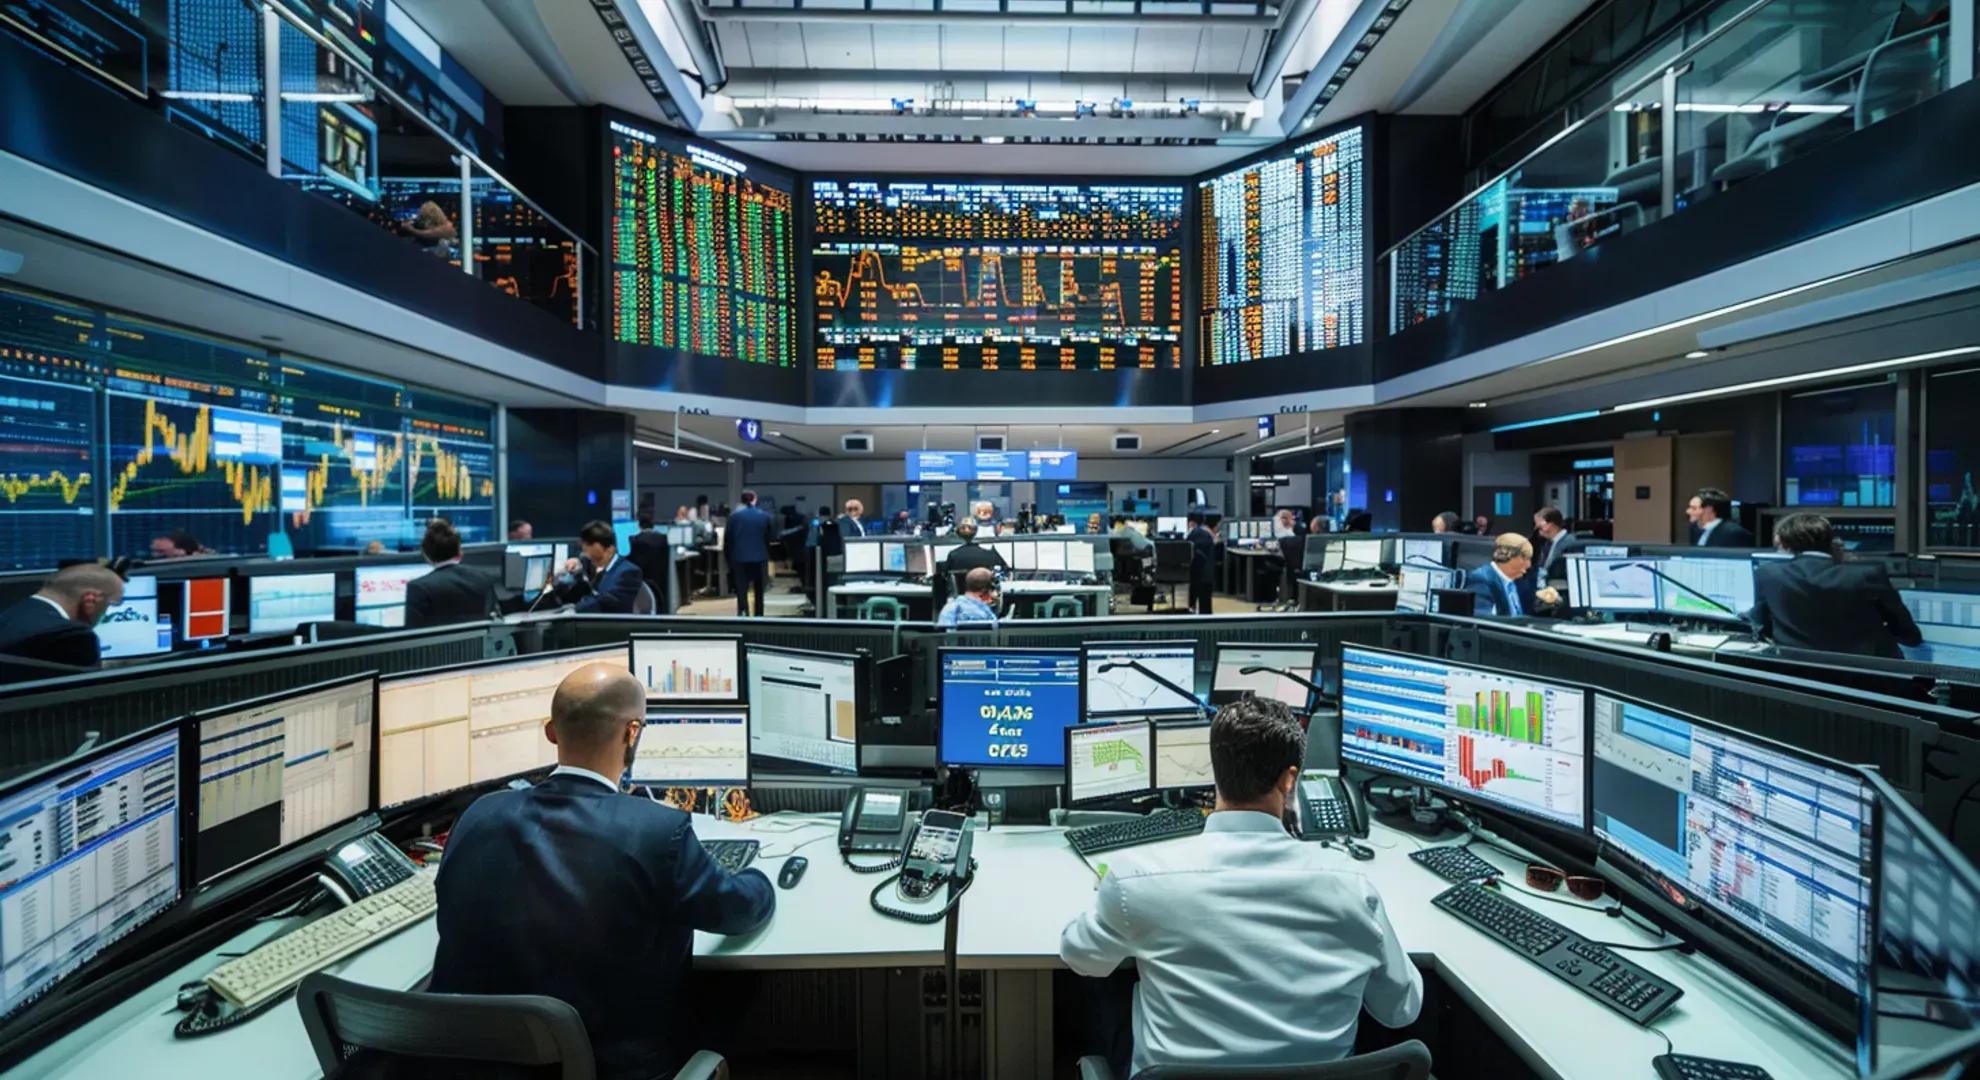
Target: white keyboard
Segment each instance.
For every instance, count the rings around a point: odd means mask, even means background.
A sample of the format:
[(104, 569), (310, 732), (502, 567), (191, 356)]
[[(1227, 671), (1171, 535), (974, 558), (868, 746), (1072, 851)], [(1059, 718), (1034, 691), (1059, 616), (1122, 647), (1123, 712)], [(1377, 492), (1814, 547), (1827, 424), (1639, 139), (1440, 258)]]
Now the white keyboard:
[(229, 1002), (241, 1008), (250, 1008), (292, 987), (303, 978), (431, 914), (436, 906), (433, 872), (424, 872), (277, 938), (219, 966), (204, 981)]

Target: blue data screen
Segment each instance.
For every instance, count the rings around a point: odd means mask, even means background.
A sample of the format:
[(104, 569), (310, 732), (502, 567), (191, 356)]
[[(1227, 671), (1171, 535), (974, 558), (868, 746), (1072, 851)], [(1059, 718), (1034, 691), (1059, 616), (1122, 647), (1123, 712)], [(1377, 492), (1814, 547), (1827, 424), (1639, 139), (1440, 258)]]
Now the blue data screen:
[(1080, 663), (1077, 650), (943, 650), (941, 656), (941, 698), (940, 758), (944, 764), (969, 767), (1021, 767), (1062, 768), (1065, 728), (1078, 722)]

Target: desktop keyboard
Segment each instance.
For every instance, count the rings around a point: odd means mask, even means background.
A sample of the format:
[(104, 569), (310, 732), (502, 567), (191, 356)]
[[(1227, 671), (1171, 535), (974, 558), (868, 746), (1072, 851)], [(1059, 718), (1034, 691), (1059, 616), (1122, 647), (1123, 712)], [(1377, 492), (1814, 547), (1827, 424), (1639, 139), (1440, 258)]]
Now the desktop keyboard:
[(705, 840), (702, 845), (707, 854), (723, 869), (730, 873), (737, 873), (749, 866), (756, 859), (759, 849), (759, 842), (755, 840)]
[(1762, 1066), (1679, 1054), (1664, 1054), (1651, 1059), (1658, 1080), (1772, 1080), (1770, 1075)]
[(1462, 846), (1441, 846), (1420, 849), (1410, 853), (1411, 860), (1448, 881), (1458, 883), (1500, 876), (1500, 870)]
[(229, 1002), (245, 1010), (291, 988), (303, 978), (430, 915), (435, 909), (434, 873), (421, 873), (270, 941), (217, 967), (204, 981)]
[(1205, 816), (1193, 810), (1168, 810), (1154, 813), (1130, 820), (1112, 822), (1070, 830), (1065, 834), (1069, 843), (1077, 853), (1083, 856), (1175, 838), (1197, 835), (1204, 829)]
[(1648, 1024), (1683, 993), (1679, 988), (1546, 917), (1484, 886), (1469, 883), (1456, 885), (1433, 899), (1433, 904), (1478, 929), (1570, 985), (1636, 1023)]

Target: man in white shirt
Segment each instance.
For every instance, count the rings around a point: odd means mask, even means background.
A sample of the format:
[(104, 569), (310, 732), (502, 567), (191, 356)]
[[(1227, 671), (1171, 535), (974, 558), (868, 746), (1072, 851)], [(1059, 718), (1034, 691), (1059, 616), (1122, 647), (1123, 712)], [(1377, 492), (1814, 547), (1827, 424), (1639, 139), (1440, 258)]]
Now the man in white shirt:
[(1062, 931), (1061, 956), (1072, 970), (1087, 977), (1104, 977), (1129, 957), (1138, 965), (1131, 1074), (1159, 1065), (1232, 1064), (1291, 1067), (1343, 1059), (1352, 1053), (1361, 1010), (1389, 1028), (1413, 1023), (1422, 1005), (1422, 981), (1395, 936), (1375, 888), (1338, 850), (1296, 840), (1283, 825), (1304, 756), (1304, 733), (1283, 702), (1252, 696), (1222, 708), (1213, 723), (1209, 744), (1218, 799), (1201, 835), (1117, 854), (1090, 907)]

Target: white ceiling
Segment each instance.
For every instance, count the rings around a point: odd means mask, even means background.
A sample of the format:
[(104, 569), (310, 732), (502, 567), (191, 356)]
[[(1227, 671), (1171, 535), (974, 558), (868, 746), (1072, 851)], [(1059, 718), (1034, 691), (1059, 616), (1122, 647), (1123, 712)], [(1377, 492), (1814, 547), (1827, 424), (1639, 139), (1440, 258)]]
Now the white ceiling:
[(393, 0), (496, 97), (507, 106), (558, 106), (572, 103), (498, 18), (490, 4), (479, 0)]
[(1414, 114), (1449, 115), (1461, 113), (1533, 56), (1535, 52), (1592, 7), (1595, 0), (1511, 0), (1468, 19), (1447, 21), (1434, 45), (1394, 106), (1396, 111)]
[(1095, 26), (971, 23), (890, 22), (878, 14), (871, 21), (816, 23), (755, 21), (715, 23), (722, 55), (733, 80), (757, 68), (797, 74), (822, 71), (904, 72), (917, 79), (952, 73), (1015, 72), (1057, 77), (1063, 73), (1204, 74), (1250, 75), (1264, 48), (1268, 32), (1260, 27)]

